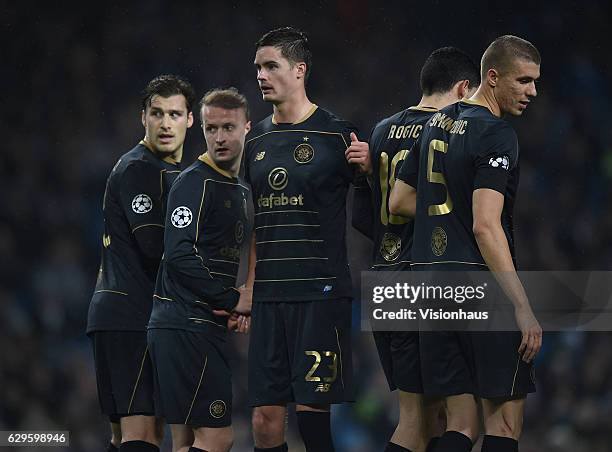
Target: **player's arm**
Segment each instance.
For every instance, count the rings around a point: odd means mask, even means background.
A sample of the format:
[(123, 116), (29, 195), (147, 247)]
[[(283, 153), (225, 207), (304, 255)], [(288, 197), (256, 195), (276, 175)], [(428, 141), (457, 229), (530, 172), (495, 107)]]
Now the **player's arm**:
[(484, 151), (475, 158), (475, 170), (474, 188), (472, 197), (473, 231), (477, 244), (485, 262), (502, 288), (513, 304), (517, 323), (522, 333), (522, 340), (519, 351), (524, 361), (530, 362), (540, 349), (542, 340), (542, 330), (534, 315), (522, 284), (516, 272), (509, 246), (501, 221), (504, 204), (504, 195), (509, 178), (509, 171), (516, 166), (518, 158), (518, 146), (515, 133), (507, 126), (483, 136)]
[[(349, 163), (354, 163), (358, 165), (360, 170), (356, 175), (353, 182), (354, 187), (352, 208), (351, 215), (351, 226), (370, 239), (374, 241), (374, 223), (375, 219), (371, 177), (373, 172), (372, 153), (368, 142), (363, 142), (358, 140), (356, 132), (351, 132), (349, 135), (351, 142), (345, 153), (345, 157)], [(372, 134), (370, 134), (369, 142), (372, 143)]]
[[(253, 227), (250, 243), (249, 242), (248, 260), (247, 277), (245, 283), (245, 288), (250, 291), (251, 295), (253, 290), (255, 278), (256, 256), (256, 238), (255, 227)], [(244, 151), (244, 177), (248, 184), (252, 186), (250, 175), (250, 166), (251, 144), (247, 141)], [(250, 202), (253, 202), (253, 198), (249, 197)], [(252, 189), (250, 193), (253, 193)]]
[(248, 288), (252, 291), (253, 289), (255, 278), (256, 256), (256, 235), (254, 231), (253, 232), (251, 238), (249, 254), (248, 261), (248, 268), (247, 277), (245, 285)]
[(160, 173), (158, 168), (146, 162), (134, 162), (125, 169), (119, 183), (120, 202), (124, 211), (139, 250), (145, 261), (144, 263), (148, 273), (154, 278), (163, 252), (164, 222), (164, 208), (162, 202), (162, 188), (160, 184)]
[(523, 338), (519, 351), (523, 356), (524, 361), (529, 362), (533, 359), (541, 347), (542, 331), (533, 313), (528, 299), (521, 282), (515, 270), (507, 239), (500, 221), (504, 203), (504, 196), (495, 190), (484, 188), (473, 191), (473, 231), (480, 251), (487, 265), (514, 306), (517, 323), (523, 334)]
[[(255, 279), (256, 251), (256, 245), (255, 232), (253, 232), (249, 247), (247, 277), (244, 285), (239, 287), (240, 296), (238, 304), (234, 309), (235, 312), (240, 313), (244, 315), (230, 317), (228, 324), (228, 329), (240, 332), (247, 333), (250, 326), (250, 319), (245, 318), (250, 314), (252, 303), (253, 288)], [(233, 320), (236, 321), (235, 328), (234, 324), (230, 324)], [(215, 314), (222, 314), (220, 312), (215, 311)]]
[(241, 291), (233, 287), (225, 286), (222, 281), (211, 274), (207, 264), (207, 256), (201, 254), (197, 246), (197, 234), (204, 229), (210, 205), (211, 197), (205, 192), (201, 179), (196, 176), (189, 174), (184, 177), (177, 179), (169, 195), (168, 204), (168, 213), (166, 221), (165, 246), (164, 259), (169, 277), (215, 309), (221, 309), (229, 312), (235, 309), (242, 314), (247, 312), (244, 305), (237, 306), (241, 297)]
[(393, 215), (397, 215), (407, 217), (414, 218), (416, 214), (416, 189), (412, 186), (399, 179), (398, 178), (391, 192), (389, 202), (389, 212)]
[(351, 223), (352, 227), (373, 241), (374, 235), (374, 224), (373, 201), (371, 188), (364, 177), (355, 181), (352, 207), (351, 212)]
[(240, 292), (240, 297), (239, 302), (232, 313), (224, 310), (213, 310), (213, 314), (228, 316), (228, 330), (243, 333), (248, 333), (250, 328), (250, 314), (238, 314), (247, 310), (243, 306), (248, 306), (248, 312), (251, 309), (253, 289), (255, 277), (256, 249), (256, 245), (255, 232), (253, 232), (251, 241), (249, 242), (247, 276), (245, 284), (238, 288)]
[(416, 189), (418, 180), (419, 166), (419, 154), (420, 140), (417, 140), (401, 166), (389, 198), (389, 212), (393, 215), (397, 215), (412, 218), (416, 217), (416, 197), (417, 193)]

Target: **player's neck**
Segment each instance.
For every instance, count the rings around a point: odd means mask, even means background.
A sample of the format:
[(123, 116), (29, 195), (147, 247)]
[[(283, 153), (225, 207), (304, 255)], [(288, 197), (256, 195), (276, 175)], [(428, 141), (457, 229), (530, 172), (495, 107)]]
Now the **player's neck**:
[(305, 92), (303, 92), (291, 99), (273, 106), (273, 122), (278, 123), (294, 123), (301, 122), (306, 115), (313, 109), (314, 105), (306, 96)]
[(479, 105), (483, 106), (489, 109), (494, 116), (501, 117), (501, 111), (495, 97), (493, 90), (483, 84), (481, 85), (473, 96), (468, 100), (472, 103), (475, 103)]
[(419, 108), (433, 108), (439, 110), (458, 101), (458, 100), (453, 93), (445, 93), (447, 94), (442, 94), (428, 95), (430, 96), (423, 95), (420, 102), (417, 106)]
[(233, 178), (237, 177), (239, 172), (240, 164), (241, 159), (237, 159), (228, 166), (221, 164), (216, 164), (220, 167), (219, 168), (223, 169), (229, 173)]
[(216, 162), (211, 155), (207, 152), (204, 153), (197, 158), (210, 166), (218, 172), (227, 177), (237, 177), (239, 173), (240, 165), (242, 155), (241, 153), (240, 157), (231, 162)]
[(174, 152), (170, 154), (168, 154), (162, 157), (162, 160), (169, 164), (176, 165), (180, 164), (181, 160), (182, 160), (183, 150), (183, 146), (182, 146)]
[(183, 152), (183, 146), (171, 153), (163, 153), (154, 148), (147, 139), (146, 136), (141, 142), (148, 150), (152, 152), (155, 156), (163, 161), (172, 165), (177, 165), (181, 163)]
[(164, 153), (160, 152), (152, 146), (146, 136), (141, 140), (140, 144), (142, 144), (151, 152), (158, 158), (168, 163), (173, 165), (177, 165), (181, 163), (183, 152), (183, 145), (175, 151), (171, 153)]

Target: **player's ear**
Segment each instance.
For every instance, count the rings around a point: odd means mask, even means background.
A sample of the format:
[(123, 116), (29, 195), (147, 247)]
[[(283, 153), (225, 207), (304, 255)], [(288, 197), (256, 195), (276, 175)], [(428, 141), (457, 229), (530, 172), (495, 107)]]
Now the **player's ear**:
[(141, 120), (142, 124), (146, 131), (146, 127), (145, 114), (146, 114), (144, 108), (141, 112)]
[(490, 87), (494, 87), (497, 85), (498, 77), (499, 79), (499, 74), (497, 70), (492, 68), (487, 70), (487, 82)]
[(295, 64), (298, 78), (304, 79), (306, 74), (307, 66), (305, 62), (300, 62)]
[(188, 114), (187, 128), (190, 128), (193, 124), (194, 120), (193, 115), (194, 114), (190, 111)]
[(247, 123), (245, 125), (245, 130), (247, 134), (251, 129), (251, 121), (247, 121)]
[(466, 97), (468, 93), (469, 89), (469, 80), (460, 80), (460, 81), (456, 83), (453, 92), (454, 92), (457, 99), (460, 100)]

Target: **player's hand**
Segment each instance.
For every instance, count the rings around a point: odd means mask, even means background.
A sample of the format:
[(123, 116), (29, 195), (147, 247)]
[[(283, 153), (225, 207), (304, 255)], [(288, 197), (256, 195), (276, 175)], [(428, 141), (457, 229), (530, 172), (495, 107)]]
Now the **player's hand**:
[(249, 315), (251, 311), (253, 289), (247, 287), (243, 285), (237, 289), (240, 293), (240, 297), (237, 305), (234, 307), (233, 312), (243, 315)]
[(369, 175), (372, 174), (372, 166), (368, 142), (359, 141), (355, 133), (351, 131), (350, 137), (351, 141), (350, 145), (345, 152), (345, 156), (348, 162), (352, 164), (357, 164), (361, 172), (365, 173)]
[(219, 316), (228, 317), (227, 324), (228, 330), (247, 334), (250, 328), (250, 315), (242, 315), (235, 312), (229, 312), (225, 310), (213, 310), (213, 314)]
[(250, 324), (250, 316), (240, 315), (234, 312), (229, 316), (227, 326), (228, 330), (246, 334), (249, 332)]
[(518, 351), (524, 361), (528, 363), (533, 360), (540, 349), (542, 344), (542, 330), (530, 307), (528, 306), (515, 309), (515, 316), (518, 326), (522, 333), (522, 341), (519, 347)]

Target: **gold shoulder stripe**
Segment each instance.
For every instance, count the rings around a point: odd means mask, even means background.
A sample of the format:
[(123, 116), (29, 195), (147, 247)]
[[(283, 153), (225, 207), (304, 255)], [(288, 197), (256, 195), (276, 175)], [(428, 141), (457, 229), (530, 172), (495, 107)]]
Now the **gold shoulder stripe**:
[[(294, 125), (304, 122), (312, 116), (317, 109), (319, 107), (315, 104), (312, 104), (311, 108), (309, 110), (303, 117), (296, 121), (291, 124)], [(278, 123), (273, 113), (272, 116), (271, 120), (274, 125), (278, 125)]]
[(311, 109), (307, 112), (305, 116), (302, 117), (302, 118), (292, 124), (298, 124), (304, 122), (308, 119), (314, 114), (318, 107), (316, 104), (312, 104), (312, 105)]
[(149, 143), (143, 138), (144, 139), (140, 140), (139, 144), (144, 146), (150, 151), (153, 153), (154, 152), (153, 149)]
[(424, 106), (420, 106), (416, 105), (418, 106), (412, 106), (408, 108), (409, 110), (416, 111), (435, 112), (439, 111), (438, 110), (437, 108), (433, 107)]
[(112, 293), (121, 295), (128, 296), (128, 293), (112, 290), (103, 289), (101, 290), (96, 291), (93, 293)]
[(333, 132), (317, 130), (297, 129), (292, 129), (288, 130), (277, 130), (269, 131), (257, 136), (250, 139), (245, 143), (248, 143), (269, 134), (276, 133), (290, 133), (294, 132), (301, 133), (312, 133), (330, 135), (335, 135), (340, 137), (343, 141), (346, 146), (346, 141), (341, 133), (337, 132)]
[(199, 156), (198, 159), (199, 160), (203, 162), (220, 174), (226, 177), (233, 179), (237, 178), (227, 171), (222, 169), (215, 164), (217, 163), (215, 163), (207, 152), (205, 152), (205, 153)]
[(132, 232), (136, 231), (138, 229), (145, 227), (152, 226), (164, 228), (164, 225), (160, 224), (142, 224), (144, 225), (140, 225), (132, 229)]

